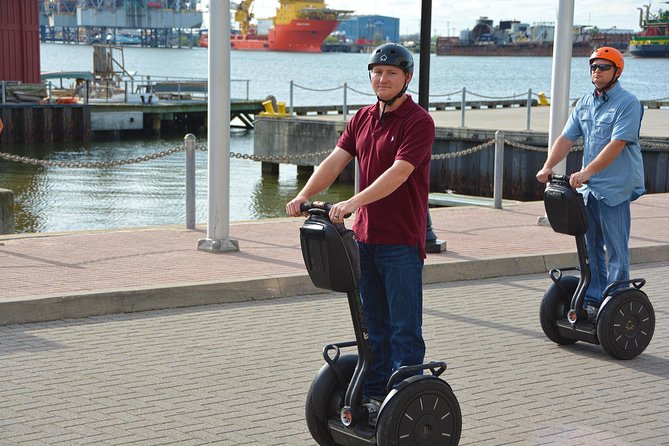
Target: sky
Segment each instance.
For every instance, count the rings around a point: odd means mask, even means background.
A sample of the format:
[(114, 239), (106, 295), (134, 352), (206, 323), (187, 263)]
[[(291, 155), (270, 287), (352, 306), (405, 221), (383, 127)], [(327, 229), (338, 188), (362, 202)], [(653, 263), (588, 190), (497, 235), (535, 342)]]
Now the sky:
[[(486, 16), (497, 25), (500, 20), (515, 20), (532, 25), (537, 22), (556, 22), (558, 5), (561, 0), (432, 0), (431, 34), (442, 36), (450, 35), (459, 36), (461, 30), (473, 28), (479, 17)], [(639, 31), (639, 7), (644, 4), (651, 4), (651, 12), (656, 12), (658, 8), (669, 9), (669, 5), (662, 1), (636, 0), (574, 0), (574, 25), (596, 26), (601, 29), (613, 28)], [(400, 35), (416, 33), (420, 32), (420, 21), (422, 0), (326, 0), (327, 6), (333, 9), (352, 10), (357, 15), (381, 15), (400, 18)], [(274, 0), (255, 0), (253, 10), (257, 19), (274, 16), (278, 1)]]

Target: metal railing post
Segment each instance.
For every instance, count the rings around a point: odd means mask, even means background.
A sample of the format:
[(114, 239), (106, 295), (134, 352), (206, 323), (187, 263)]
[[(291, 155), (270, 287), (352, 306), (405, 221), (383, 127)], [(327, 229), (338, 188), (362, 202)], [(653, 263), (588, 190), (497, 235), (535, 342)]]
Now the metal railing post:
[(290, 81), (289, 96), (289, 116), (293, 117), (293, 94), (294, 90), (293, 85), (293, 80)]
[(348, 115), (347, 102), (347, 83), (344, 83), (343, 90), (343, 113), (342, 111), (344, 121), (346, 121), (347, 113)]
[(184, 141), (186, 149), (185, 153), (186, 161), (186, 229), (194, 229), (196, 224), (195, 183), (195, 151), (196, 137), (192, 134), (188, 133), (184, 138)]
[(250, 82), (247, 78), (246, 83), (246, 100), (249, 100), (249, 82)]
[(462, 91), (461, 108), (461, 127), (465, 127), (465, 118), (466, 98), (466, 87), (463, 87)]
[(494, 209), (502, 209), (503, 182), (504, 160), (504, 131), (498, 130), (495, 134), (495, 144), (494, 167), (494, 180), (493, 193)]
[(531, 118), (532, 98), (532, 92), (531, 87), (528, 91), (527, 102), (527, 124), (526, 129), (529, 131), (531, 128)]

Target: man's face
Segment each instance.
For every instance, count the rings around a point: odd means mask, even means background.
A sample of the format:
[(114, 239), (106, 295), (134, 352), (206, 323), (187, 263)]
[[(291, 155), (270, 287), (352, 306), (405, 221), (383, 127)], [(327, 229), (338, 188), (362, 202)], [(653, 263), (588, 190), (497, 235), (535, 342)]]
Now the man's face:
[[(591, 63), (590, 67), (591, 71), (591, 79), (595, 86), (599, 89), (603, 88), (611, 82), (617, 74), (617, 70), (615, 66), (612, 62), (605, 59), (594, 59)], [(593, 72), (593, 66), (597, 67)]]
[(375, 65), (372, 69), (370, 74), (372, 89), (381, 100), (390, 100), (398, 94), (411, 79), (411, 75), (406, 73), (401, 69), (395, 66), (389, 65)]

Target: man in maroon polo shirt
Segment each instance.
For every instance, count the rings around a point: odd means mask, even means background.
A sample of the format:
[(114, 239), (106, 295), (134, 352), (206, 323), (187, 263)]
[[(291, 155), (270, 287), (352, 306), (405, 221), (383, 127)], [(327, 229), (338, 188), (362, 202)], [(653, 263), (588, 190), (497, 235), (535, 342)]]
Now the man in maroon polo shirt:
[(353, 226), (360, 250), (361, 272), (360, 289), (365, 317), (372, 348), (372, 365), (363, 390), (363, 396), (373, 404), (385, 397), (385, 386), (393, 371), (402, 366), (424, 363), (425, 347), (422, 332), (422, 273), (425, 254), (425, 238), (429, 185), (429, 164), (435, 133), (434, 123), (430, 115), (405, 93), (412, 78), (414, 65), (411, 53), (401, 45), (390, 43), (375, 48), (368, 65), (371, 86), (377, 97), (377, 102), (358, 111), (348, 123), (334, 150), (319, 166), (300, 193), (285, 206), (289, 216), (301, 216), (300, 205), (328, 187), (354, 157), (358, 157), (360, 191), (349, 199), (334, 204), (329, 214), (332, 221), (342, 223), (344, 215), (358, 211)]

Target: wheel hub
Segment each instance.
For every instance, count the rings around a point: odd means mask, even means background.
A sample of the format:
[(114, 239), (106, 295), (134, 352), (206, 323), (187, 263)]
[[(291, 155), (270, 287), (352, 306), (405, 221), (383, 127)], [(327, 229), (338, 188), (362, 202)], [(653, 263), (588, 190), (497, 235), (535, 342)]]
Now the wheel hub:
[(417, 422), (414, 431), (416, 441), (420, 445), (429, 445), (438, 444), (438, 421), (432, 414), (422, 416)]

